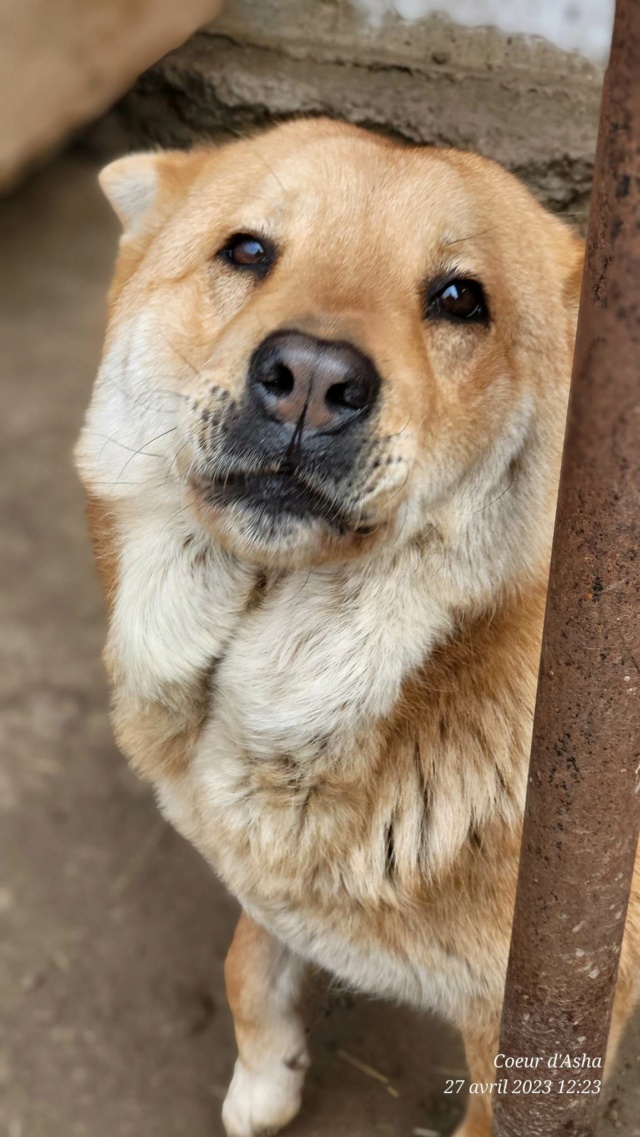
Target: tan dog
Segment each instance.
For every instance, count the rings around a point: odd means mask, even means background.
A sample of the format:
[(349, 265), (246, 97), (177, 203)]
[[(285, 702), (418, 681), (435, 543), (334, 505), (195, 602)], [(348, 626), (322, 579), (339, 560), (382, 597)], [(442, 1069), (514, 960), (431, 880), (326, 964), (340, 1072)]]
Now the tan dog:
[[(217, 150), (130, 156), (106, 168), (101, 181), (124, 225), (103, 361), (77, 454), (112, 618), (106, 656), (113, 681), (116, 737), (138, 771), (153, 782), (163, 812), (214, 866), (245, 909), (227, 961), (227, 983), (240, 1054), (222, 1116), (230, 1137), (251, 1137), (283, 1126), (298, 1111), (308, 1051), (297, 1007), (305, 960), (327, 969), (351, 986), (434, 1009), (462, 1028), (472, 1077), (492, 1082), (509, 939), (544, 596), (582, 259), (579, 241), (498, 166), (469, 154), (398, 146), (348, 126), (315, 120), (292, 124)], [(637, 903), (631, 913), (615, 1014), (616, 1037), (633, 1000), (640, 952)], [(459, 1137), (490, 1134), (489, 1096), (474, 1097)]]

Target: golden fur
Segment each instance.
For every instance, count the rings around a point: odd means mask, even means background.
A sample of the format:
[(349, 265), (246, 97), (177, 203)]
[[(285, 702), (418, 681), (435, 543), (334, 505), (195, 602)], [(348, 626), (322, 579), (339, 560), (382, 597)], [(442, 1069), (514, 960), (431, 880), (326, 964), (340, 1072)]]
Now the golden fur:
[[(115, 734), (136, 769), (155, 784), (161, 808), (218, 871), (245, 909), (226, 967), (229, 995), (240, 1056), (222, 1116), (231, 1137), (249, 1137), (282, 1126), (297, 1112), (308, 1057), (297, 1007), (304, 959), (327, 968), (352, 986), (432, 1007), (462, 1027), (472, 1074), (492, 1081), (511, 920), (549, 550), (582, 259), (580, 243), (560, 221), (546, 214), (518, 182), (492, 163), (466, 153), (402, 147), (342, 124), (316, 121), (291, 124), (220, 149), (133, 156), (107, 167), (102, 182), (124, 224), (102, 366), (76, 456), (90, 500), (89, 519), (112, 612), (106, 659), (113, 684)], [(320, 486), (349, 521), (339, 529), (315, 518), (268, 526), (239, 505), (215, 506), (205, 492), (212, 476), (225, 476), (230, 425), (242, 404), (249, 361), (265, 335), (284, 328), (351, 343), (373, 360), (382, 377), (380, 401), (348, 480)], [(425, 319), (422, 294), (429, 281), (452, 271), (484, 282), (492, 320), (483, 326)], [(216, 254), (232, 233), (268, 235), (281, 249), (274, 270), (263, 280), (230, 270)], [(634, 999), (640, 945), (637, 895), (633, 895), (614, 1022), (618, 1033)], [(489, 1137), (489, 1098), (474, 1098), (460, 1137)]]

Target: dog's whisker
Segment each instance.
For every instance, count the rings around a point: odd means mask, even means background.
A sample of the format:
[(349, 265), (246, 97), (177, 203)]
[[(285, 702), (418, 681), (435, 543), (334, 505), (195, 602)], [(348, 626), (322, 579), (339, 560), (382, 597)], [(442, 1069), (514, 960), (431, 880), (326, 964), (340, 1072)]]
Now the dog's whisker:
[(190, 440), (188, 438), (177, 450), (169, 465), (165, 475), (167, 479), (170, 477), (180, 456), (190, 444)]
[[(133, 451), (130, 457), (122, 468), (120, 476), (124, 473), (133, 459), (138, 456), (144, 454), (144, 447), (151, 445), (158, 440), (171, 434), (178, 428), (174, 426), (150, 439), (139, 448)], [(168, 456), (164, 456), (165, 460)]]
[(191, 509), (189, 502), (179, 509), (171, 516), (163, 527), (162, 526), (161, 532), (164, 532), (167, 528), (171, 526), (173, 522), (187, 510)]
[(171, 350), (190, 370), (196, 378), (200, 378), (203, 369), (199, 369), (185, 356), (183, 352), (178, 349), (175, 344), (170, 341), (167, 341)]
[[(152, 400), (168, 397), (190, 402), (190, 397), (181, 392), (165, 388), (155, 388), (152, 390), (144, 390), (135, 395), (121, 383), (118, 388), (120, 395), (133, 405), (145, 409), (150, 409)], [(143, 404), (142, 399), (148, 400), (148, 405)]]
[(397, 432), (387, 436), (385, 440), (387, 443), (403, 435), (406, 438), (414, 437), (418, 432), (427, 418), (427, 414), (425, 413), (413, 429), (407, 433), (407, 429), (411, 423), (411, 415), (403, 427)]
[(515, 476), (513, 474), (507, 486), (495, 497), (490, 501), (482, 506), (478, 509), (472, 512), (470, 516), (475, 516), (480, 513), (483, 512), (499, 501), (507, 494), (514, 484)]
[(448, 238), (443, 242), (446, 247), (449, 247), (453, 245), (467, 242), (467, 241), (476, 239), (479, 237), (495, 231), (496, 227), (494, 225), (465, 236), (457, 238)]
[(166, 458), (166, 455), (155, 452), (148, 451), (141, 448), (137, 449), (121, 442), (117, 439), (99, 432), (92, 431), (87, 433), (93, 434), (93, 436), (104, 440), (104, 444), (100, 452), (99, 457), (101, 458), (107, 445), (112, 444), (120, 448), (133, 453), (134, 455), (141, 454), (147, 457), (158, 458)]

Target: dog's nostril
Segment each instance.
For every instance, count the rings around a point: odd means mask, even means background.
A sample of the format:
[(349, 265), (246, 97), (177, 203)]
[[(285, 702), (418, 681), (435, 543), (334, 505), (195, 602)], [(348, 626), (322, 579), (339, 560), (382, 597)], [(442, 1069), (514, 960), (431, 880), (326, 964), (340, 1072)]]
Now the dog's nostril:
[(287, 397), (292, 393), (295, 385), (295, 379), (293, 374), (289, 367), (282, 363), (276, 363), (267, 376), (263, 377), (262, 384), (267, 390), (278, 397)]
[(327, 390), (325, 398), (329, 407), (338, 409), (343, 408), (357, 410), (362, 410), (368, 405), (370, 397), (369, 387), (356, 379), (350, 379), (344, 382), (334, 384)]

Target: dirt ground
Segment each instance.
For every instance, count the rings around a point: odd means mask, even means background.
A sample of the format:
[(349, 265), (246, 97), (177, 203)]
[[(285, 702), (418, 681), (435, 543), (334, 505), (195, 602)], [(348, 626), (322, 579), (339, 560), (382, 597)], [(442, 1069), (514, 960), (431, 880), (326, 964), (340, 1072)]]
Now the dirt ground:
[[(0, 770), (0, 1006), (2, 1010), (2, 1055), (0, 1059), (0, 1135), (19, 1137), (222, 1137), (220, 1106), (235, 1056), (232, 1029), (223, 991), (223, 961), (238, 909), (197, 855), (159, 819), (149, 790), (132, 777), (111, 741), (101, 657), (104, 617), (83, 524), (81, 493), (72, 468), (71, 452), (98, 359), (107, 282), (115, 248), (116, 227), (96, 188), (94, 165), (75, 153), (53, 164), (0, 208), (0, 352), (3, 364), (0, 466), (0, 492), (4, 520), (0, 592), (0, 725), (3, 761)], [(445, 1137), (462, 1110), (462, 1099), (444, 1096), (445, 1078), (465, 1074), (461, 1043), (454, 1032), (427, 1016), (332, 991), (319, 979), (310, 1007), (314, 1059), (302, 1114), (289, 1130), (292, 1137)], [(640, 1136), (640, 1030), (637, 1023), (627, 1040), (608, 1103), (601, 1137)]]

